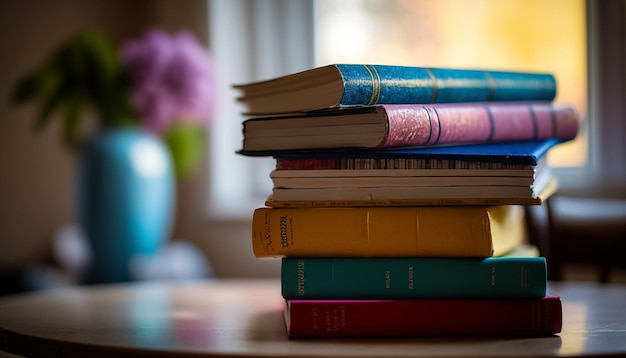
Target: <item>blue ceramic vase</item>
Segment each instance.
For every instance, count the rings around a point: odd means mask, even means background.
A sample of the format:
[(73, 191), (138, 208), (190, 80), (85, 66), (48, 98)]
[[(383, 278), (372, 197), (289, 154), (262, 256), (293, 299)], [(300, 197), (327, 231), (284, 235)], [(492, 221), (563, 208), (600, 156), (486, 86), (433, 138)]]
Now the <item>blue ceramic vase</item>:
[(169, 237), (173, 221), (175, 202), (175, 181), (173, 165), (169, 151), (160, 140), (149, 134), (138, 130), (126, 129), (107, 129), (98, 133), (87, 141), (82, 149), (78, 171), (78, 217), (81, 228), (91, 248), (91, 260), (84, 279), (85, 283), (105, 283), (129, 281), (133, 279), (131, 268), (132, 260), (138, 257), (155, 255)]

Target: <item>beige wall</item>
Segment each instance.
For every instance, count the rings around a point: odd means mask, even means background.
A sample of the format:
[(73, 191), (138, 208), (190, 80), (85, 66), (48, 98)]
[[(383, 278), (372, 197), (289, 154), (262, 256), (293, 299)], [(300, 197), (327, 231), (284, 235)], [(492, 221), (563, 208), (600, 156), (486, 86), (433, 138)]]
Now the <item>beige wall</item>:
[[(168, 1), (148, 0), (135, 1), (113, 0), (24, 0), (18, 1), (0, 0), (0, 124), (0, 270), (14, 269), (35, 262), (43, 262), (49, 259), (51, 238), (59, 227), (76, 222), (73, 201), (75, 156), (59, 145), (59, 126), (53, 125), (38, 133), (34, 132), (33, 119), (36, 114), (34, 106), (14, 107), (9, 102), (11, 88), (20, 76), (33, 68), (61, 41), (82, 28), (95, 26), (106, 29), (116, 41), (134, 35), (147, 25), (155, 24), (170, 30), (188, 28), (205, 44), (208, 38), (207, 5), (205, 0)], [(250, 242), (250, 221), (236, 222), (211, 222), (205, 215), (203, 202), (206, 192), (207, 174), (202, 170), (194, 177), (179, 183), (178, 209), (174, 237), (187, 240), (198, 246), (210, 261), (217, 276), (228, 277), (277, 275), (279, 262), (275, 260), (261, 260), (253, 258)]]

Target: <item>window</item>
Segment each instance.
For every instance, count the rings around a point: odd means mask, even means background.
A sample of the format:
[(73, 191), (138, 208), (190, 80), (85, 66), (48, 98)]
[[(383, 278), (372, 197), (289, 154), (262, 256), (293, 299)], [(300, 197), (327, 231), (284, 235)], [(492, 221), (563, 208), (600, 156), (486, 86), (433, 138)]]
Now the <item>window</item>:
[(211, 0), (209, 8), (210, 44), (218, 72), (218, 96), (215, 122), (210, 135), (210, 174), (210, 192), (208, 204), (209, 215), (217, 219), (249, 219), (254, 208), (262, 206), (271, 190), (269, 174), (275, 163), (271, 158), (249, 158), (235, 154), (242, 142), (241, 126), (243, 109), (234, 101), (238, 93), (230, 87), (234, 84), (266, 79), (307, 69), (313, 65), (312, 0)]
[(597, 2), (580, 0), (475, 0), (402, 1), (376, 0), (308, 0), (292, 1), (270, 0), (214, 0), (211, 7), (212, 47), (223, 76), (217, 125), (212, 134), (212, 185), (211, 208), (227, 215), (239, 212), (248, 217), (252, 208), (260, 206), (271, 189), (269, 173), (275, 163), (271, 159), (245, 158), (233, 154), (241, 143), (241, 110), (234, 102), (235, 92), (228, 87), (232, 84), (265, 79), (329, 63), (387, 63), (434, 67), (456, 67), (551, 72), (556, 76), (558, 85), (557, 102), (573, 103), (583, 118), (578, 138), (551, 151), (549, 159), (561, 181), (562, 190), (594, 190), (604, 188), (617, 189), (623, 196), (626, 177), (626, 135), (624, 85), (624, 42), (624, 2), (619, 0)]
[[(546, 72), (553, 73), (557, 79), (558, 91), (556, 101), (573, 104), (584, 119), (587, 111), (585, 4), (583, 0), (506, 0), (442, 0), (390, 1), (372, 0), (350, 1), (317, 0), (315, 4), (316, 64), (341, 63), (372, 63), (395, 64), (429, 67), (475, 68)], [(559, 146), (550, 153), (551, 164), (559, 166), (578, 166), (586, 164), (587, 134), (585, 130), (574, 142)]]

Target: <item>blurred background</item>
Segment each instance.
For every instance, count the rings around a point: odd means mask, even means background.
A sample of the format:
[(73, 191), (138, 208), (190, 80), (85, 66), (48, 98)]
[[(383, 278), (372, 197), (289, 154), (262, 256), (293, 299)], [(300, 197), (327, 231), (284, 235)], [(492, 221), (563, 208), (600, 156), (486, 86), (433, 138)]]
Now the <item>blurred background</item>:
[[(236, 156), (241, 141), (242, 108), (237, 105), (233, 84), (269, 78), (332, 63), (374, 63), (437, 67), (467, 67), (550, 72), (557, 77), (559, 102), (572, 103), (583, 117), (579, 138), (551, 152), (550, 162), (561, 182), (560, 194), (565, 196), (626, 199), (626, 136), (624, 35), (624, 1), (599, 1), (600, 5), (582, 0), (469, 1), (295, 0), (176, 0), (64, 0), (52, 2), (43, 0), (0, 0), (0, 143), (0, 274), (3, 294), (74, 282), (66, 276), (69, 266), (80, 265), (82, 254), (75, 207), (76, 154), (66, 150), (58, 140), (61, 128), (56, 122), (41, 132), (35, 132), (33, 119), (38, 113), (34, 106), (14, 106), (10, 101), (12, 90), (19, 78), (39, 64), (58, 44), (82, 29), (101, 28), (117, 41), (136, 36), (147, 27), (159, 27), (168, 31), (188, 30), (210, 50), (217, 79), (216, 109), (205, 134), (207, 146), (201, 165), (193, 176), (177, 181), (177, 201), (173, 231), (169, 243), (178, 245), (163, 267), (175, 269), (177, 259), (193, 263), (181, 272), (180, 277), (266, 277), (279, 275), (279, 260), (253, 258), (250, 242), (251, 211), (262, 205), (271, 188), (269, 176), (273, 160)], [(595, 280), (595, 267), (579, 264), (570, 266), (564, 278)], [(549, 239), (545, 214), (537, 213), (531, 240)], [(626, 282), (622, 268), (611, 280)]]

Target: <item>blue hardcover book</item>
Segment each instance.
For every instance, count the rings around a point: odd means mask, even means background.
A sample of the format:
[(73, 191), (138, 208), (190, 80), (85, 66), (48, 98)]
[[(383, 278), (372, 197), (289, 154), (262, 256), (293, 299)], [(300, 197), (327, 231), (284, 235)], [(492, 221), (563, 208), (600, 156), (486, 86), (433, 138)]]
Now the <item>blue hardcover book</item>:
[(282, 258), (281, 283), (283, 297), (289, 299), (437, 299), (450, 298), (454, 299), (481, 298), (540, 298), (546, 295), (547, 280), (546, 261), (544, 257), (500, 257), (478, 258), (418, 258)]
[(351, 158), (358, 159), (384, 159), (388, 158), (413, 159), (451, 160), (470, 161), (512, 163), (530, 165), (537, 165), (539, 161), (549, 150), (564, 141), (556, 138), (551, 138), (546, 140), (532, 141), (508, 142), (484, 144), (421, 147), (409, 148), (377, 149), (327, 150), (270, 151), (264, 152), (255, 152), (239, 151), (240, 154), (251, 156), (272, 156), (278, 160), (295, 160), (332, 159), (339, 161)]
[(440, 103), (494, 101), (552, 101), (556, 93), (556, 82), (553, 75), (545, 73), (533, 73), (481, 70), (473, 69), (452, 69), (383, 65), (351, 64), (336, 64), (316, 68), (265, 81), (234, 86), (243, 93), (238, 100), (247, 106), (249, 113), (262, 114), (297, 112), (354, 106), (367, 106), (380, 104)]

